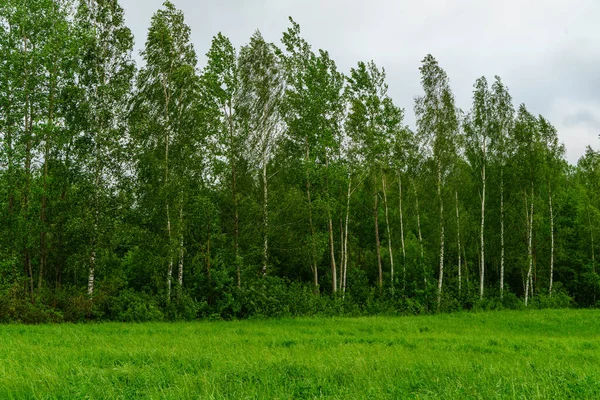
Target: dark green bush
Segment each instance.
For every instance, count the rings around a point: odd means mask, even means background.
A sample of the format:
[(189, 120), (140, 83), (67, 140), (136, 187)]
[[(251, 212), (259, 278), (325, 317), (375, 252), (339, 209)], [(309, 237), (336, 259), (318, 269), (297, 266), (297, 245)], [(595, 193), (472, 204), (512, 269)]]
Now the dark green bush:
[(112, 298), (108, 301), (109, 319), (125, 322), (134, 322), (157, 321), (163, 320), (164, 316), (154, 296), (141, 292), (137, 292), (131, 289), (125, 289), (117, 296)]

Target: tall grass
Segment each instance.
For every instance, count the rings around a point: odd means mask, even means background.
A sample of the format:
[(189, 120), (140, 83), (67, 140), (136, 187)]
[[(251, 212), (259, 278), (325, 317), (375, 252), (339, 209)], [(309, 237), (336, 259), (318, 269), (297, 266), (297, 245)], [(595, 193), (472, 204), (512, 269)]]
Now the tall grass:
[(254, 320), (229, 322), (152, 323), (142, 324), (111, 323), (80, 325), (0, 326), (0, 399), (126, 399), (139, 398), (162, 399), (214, 399), (391, 398), (600, 398), (600, 312), (591, 310), (545, 310), (527, 312), (460, 313), (434, 316), (310, 319)]

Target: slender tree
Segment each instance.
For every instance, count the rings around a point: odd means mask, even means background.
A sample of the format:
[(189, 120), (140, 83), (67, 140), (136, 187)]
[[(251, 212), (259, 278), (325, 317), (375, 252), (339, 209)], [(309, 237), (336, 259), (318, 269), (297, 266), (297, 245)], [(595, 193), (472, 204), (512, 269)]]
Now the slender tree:
[(263, 259), (261, 273), (266, 277), (268, 264), (269, 209), (268, 204), (268, 166), (282, 131), (281, 103), (285, 88), (283, 70), (275, 53), (274, 46), (265, 41), (259, 31), (256, 31), (248, 44), (241, 49), (238, 64), (240, 84), (239, 106), (251, 144), (252, 158), (256, 166), (261, 172), (263, 192), (262, 206), (263, 214)]
[(79, 69), (79, 80), (83, 93), (81, 105), (85, 105), (86, 113), (78, 121), (84, 134), (88, 137), (89, 149), (82, 162), (88, 165), (92, 176), (92, 188), (89, 203), (92, 222), (90, 228), (92, 238), (90, 248), (87, 291), (89, 296), (93, 297), (98, 248), (100, 244), (100, 231), (101, 219), (108, 216), (101, 203), (104, 193), (119, 176), (119, 163), (123, 158), (122, 148), (118, 145), (125, 127), (125, 112), (134, 74), (134, 65), (131, 55), (133, 47), (133, 36), (124, 23), (124, 13), (117, 1), (98, 0), (81, 0), (78, 6), (77, 19), (84, 42)]
[(449, 165), (454, 156), (455, 151), (453, 138), (458, 128), (458, 119), (453, 95), (449, 87), (449, 82), (446, 74), (431, 55), (427, 55), (424, 59), (420, 68), (421, 74), (421, 81), (425, 94), (415, 99), (415, 113), (417, 117), (418, 134), (425, 148), (432, 159), (436, 176), (436, 184), (439, 209), (440, 242), (439, 247), (439, 269), (437, 303), (439, 308), (441, 300), (443, 286), (444, 268), (445, 240), (443, 185), (449, 169)]
[[(285, 67), (287, 87), (283, 103), (284, 115), (287, 127), (287, 138), (290, 143), (303, 158), (308, 215), (311, 269), (313, 274), (313, 283), (316, 291), (318, 287), (318, 255), (316, 251), (312, 188), (315, 184), (313, 175), (319, 175), (319, 171), (324, 168), (325, 180), (324, 185), (326, 201), (329, 248), (332, 278), (332, 292), (337, 291), (338, 274), (335, 256), (332, 211), (332, 201), (330, 183), (334, 179), (335, 156), (340, 153), (341, 139), (341, 127), (344, 108), (343, 86), (344, 78), (327, 52), (322, 50), (315, 54), (308, 43), (300, 36), (300, 26), (290, 18), (292, 26), (284, 33), (282, 41), (287, 52), (281, 56)], [(340, 254), (343, 254), (343, 246), (340, 246)]]
[(524, 300), (526, 307), (528, 304), (529, 297), (533, 295), (534, 288), (533, 283), (534, 245), (533, 241), (534, 227), (534, 216), (536, 197), (536, 186), (538, 182), (538, 175), (537, 171), (540, 166), (540, 138), (537, 119), (530, 113), (524, 105), (520, 105), (516, 119), (515, 134), (515, 138), (517, 142), (517, 147), (516, 159), (522, 166), (520, 175), (522, 183), (525, 208), (526, 223), (527, 261), (527, 265), (524, 283), (524, 288), (525, 296)]
[(372, 177), (373, 187), (373, 213), (375, 232), (375, 244), (377, 257), (378, 277), (378, 285), (381, 292), (383, 284), (383, 271), (381, 255), (379, 225), (379, 194), (378, 175), (382, 175), (384, 170), (389, 166), (391, 152), (392, 154), (394, 134), (400, 127), (402, 119), (402, 110), (396, 107), (387, 93), (388, 87), (385, 81), (385, 70), (379, 68), (372, 62), (367, 64), (359, 62), (357, 68), (352, 68), (348, 81), (348, 93), (350, 104), (350, 110), (346, 124), (346, 130), (356, 146), (359, 160), (369, 166), (367, 170)]
[[(165, 220), (167, 273), (166, 278), (166, 297), (168, 302), (171, 297), (171, 292), (174, 260), (177, 247), (183, 247), (183, 241), (178, 239), (177, 231), (183, 230), (182, 221), (172, 217), (178, 213), (183, 217), (183, 188), (182, 184), (186, 163), (183, 157), (185, 149), (192, 146), (185, 146), (194, 136), (196, 125), (194, 109), (198, 95), (198, 78), (196, 74), (197, 58), (190, 40), (190, 29), (184, 22), (183, 13), (167, 0), (161, 9), (155, 13), (152, 19), (142, 56), (146, 64), (139, 74), (137, 80), (138, 91), (135, 102), (138, 118), (144, 118), (138, 129), (142, 130), (139, 144), (140, 148), (146, 150), (139, 166), (143, 168), (147, 167), (152, 180), (158, 184)], [(155, 180), (156, 174), (162, 175), (159, 181)]]
[(550, 249), (549, 272), (549, 295), (552, 296), (554, 279), (555, 251), (555, 217), (553, 203), (553, 189), (556, 185), (557, 180), (562, 174), (563, 165), (562, 161), (565, 151), (563, 145), (559, 143), (556, 129), (543, 117), (539, 115), (538, 119), (540, 135), (545, 147), (545, 166), (549, 216), (550, 234)]
[(467, 150), (472, 168), (477, 171), (481, 184), (481, 190), (479, 194), (481, 207), (480, 220), (480, 289), (479, 293), (480, 299), (483, 299), (485, 284), (485, 224), (486, 202), (486, 190), (487, 178), (486, 169), (488, 162), (488, 154), (492, 132), (490, 96), (487, 81), (484, 76), (477, 79), (475, 86), (472, 110), (465, 126), (465, 131), (467, 134)]
[(244, 136), (245, 130), (240, 128), (240, 121), (236, 111), (239, 94), (239, 82), (237, 60), (237, 54), (229, 39), (220, 33), (213, 38), (210, 50), (207, 54), (208, 62), (203, 72), (202, 79), (205, 101), (209, 110), (214, 110), (215, 124), (219, 142), (218, 153), (226, 158), (229, 169), (231, 184), (231, 196), (233, 203), (233, 254), (235, 258), (236, 274), (236, 286), (241, 289), (241, 273), (240, 234), (238, 179), (240, 159), (242, 151), (242, 146), (246, 137)]
[(511, 155), (509, 146), (514, 124), (514, 110), (512, 104), (512, 99), (506, 87), (497, 75), (492, 86), (491, 104), (493, 127), (491, 141), (492, 154), (496, 163), (499, 167), (500, 181), (500, 278), (500, 298), (503, 299), (505, 276), (505, 179), (506, 161)]

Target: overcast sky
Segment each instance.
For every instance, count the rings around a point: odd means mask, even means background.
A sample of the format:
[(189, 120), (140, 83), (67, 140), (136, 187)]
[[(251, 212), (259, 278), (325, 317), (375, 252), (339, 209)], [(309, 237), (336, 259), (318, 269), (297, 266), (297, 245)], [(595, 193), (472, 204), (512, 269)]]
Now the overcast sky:
[[(566, 144), (568, 161), (575, 163), (584, 152), (587, 144), (599, 150), (600, 118), (600, 0), (471, 0), (367, 0), (172, 0), (176, 7), (183, 10), (202, 67), (213, 36), (220, 31), (237, 47), (247, 43), (252, 33), (258, 28), (266, 39), (280, 45), (281, 33), (288, 28), (288, 15), (300, 24), (302, 34), (315, 50), (321, 48), (329, 51), (341, 71), (346, 72), (359, 61), (374, 60), (377, 65), (386, 69), (389, 92), (395, 103), (406, 110), (406, 122), (414, 128), (413, 98), (421, 93), (418, 68), (424, 56), (430, 52), (447, 72), (459, 107), (466, 111), (470, 109), (472, 86), (477, 77), (485, 75), (490, 83), (497, 74), (509, 88), (515, 104), (525, 103), (531, 113), (544, 115), (557, 127), (561, 141)], [(128, 24), (136, 38), (136, 56), (143, 47), (152, 14), (162, 5), (163, 0), (121, 0)]]

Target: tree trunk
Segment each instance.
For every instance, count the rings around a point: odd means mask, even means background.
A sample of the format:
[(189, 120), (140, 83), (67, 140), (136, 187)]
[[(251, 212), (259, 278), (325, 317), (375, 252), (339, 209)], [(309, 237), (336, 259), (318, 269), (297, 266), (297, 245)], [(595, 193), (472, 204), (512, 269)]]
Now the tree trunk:
[(416, 214), (417, 220), (418, 236), (420, 247), (420, 262), (423, 268), (423, 277), (424, 281), (425, 289), (427, 288), (427, 274), (425, 269), (424, 258), (424, 249), (422, 235), (420, 219), (419, 203), (418, 198), (418, 194), (415, 182), (412, 180), (413, 187), (415, 195)]
[(230, 148), (231, 152), (230, 156), (232, 179), (232, 194), (234, 206), (234, 252), (236, 268), (236, 280), (237, 288), (241, 290), (241, 269), (239, 255), (239, 214), (238, 207), (237, 184), (237, 161), (235, 149), (233, 120), (232, 117), (232, 106), (230, 101), (229, 104), (228, 124), (230, 140)]
[(262, 173), (263, 187), (263, 232), (263, 264), (261, 273), (264, 278), (267, 274), (268, 254), (268, 198), (267, 175), (267, 158), (266, 153), (263, 153), (263, 169)]
[(340, 241), (340, 257), (337, 265), (339, 265), (337, 290), (340, 291), (342, 290), (343, 274), (344, 247), (344, 236), (343, 217), (344, 216), (340, 215), (340, 229), (339, 233)]
[[(169, 198), (165, 199), (166, 207), (167, 238), (168, 252), (168, 260), (167, 283), (167, 302), (170, 302), (171, 296), (172, 279), (173, 271), (173, 257), (172, 253), (171, 232), (171, 223), (169, 203), (168, 199)], [(165, 187), (168, 187), (168, 165), (169, 143), (169, 138), (167, 134), (165, 149), (165, 162), (166, 166), (165, 173)]]
[(88, 296), (91, 300), (93, 298), (95, 278), (96, 256), (96, 250), (98, 242), (98, 234), (99, 212), (99, 189), (101, 172), (100, 171), (100, 160), (97, 159), (94, 193), (94, 216), (92, 246), (90, 254), (90, 262), (88, 274), (88, 281), (87, 290)]
[(402, 253), (403, 258), (402, 262), (403, 274), (403, 291), (406, 292), (406, 254), (404, 232), (403, 214), (402, 195), (402, 180), (400, 172), (398, 172), (399, 197), (399, 204), (400, 226)]
[[(47, 197), (48, 163), (48, 159), (50, 155), (49, 141), (48, 134), (46, 134), (45, 142), (43, 174), (43, 191), (40, 218), (41, 227), (40, 238), (40, 264), (38, 276), (38, 288), (37, 286), (38, 296), (41, 292), (43, 283), (43, 279), (46, 268), (47, 260), (47, 230), (46, 223), (47, 201)], [(52, 121), (52, 114), (49, 119)], [(52, 125), (51, 121), (50, 125)]]
[(184, 245), (183, 222), (183, 194), (182, 197), (179, 209), (179, 253), (178, 276), (178, 294), (181, 294), (183, 287), (183, 282), (184, 260)]
[(480, 253), (481, 251), (480, 260), (480, 299), (483, 299), (484, 294), (485, 260), (485, 244), (484, 240), (485, 218), (485, 210), (486, 188), (486, 172), (485, 161), (482, 167), (482, 185), (481, 208), (481, 214), (480, 237)]
[(394, 263), (392, 249), (392, 241), (389, 220), (389, 215), (387, 199), (387, 190), (386, 177), (385, 172), (382, 175), (382, 187), (384, 199), (384, 203), (386, 222), (386, 229), (388, 245), (388, 249), (390, 258), (390, 280), (392, 292), (394, 289)]
[[(328, 228), (329, 239), (330, 255), (331, 262), (332, 284), (332, 292), (336, 294), (337, 286), (337, 271), (335, 257), (334, 244), (333, 229), (331, 213), (329, 182), (327, 175), (326, 178), (327, 204)], [(328, 157), (326, 153), (325, 158), (327, 173), (329, 173), (329, 166)]]
[(504, 230), (504, 182), (503, 167), (501, 167), (500, 175), (501, 173), (500, 194), (501, 198), (500, 205), (500, 216), (501, 230), (500, 234), (501, 246), (500, 275), (500, 298), (503, 299), (504, 285), (504, 269), (505, 253)]
[[(29, 219), (29, 199), (31, 184), (31, 161), (32, 157), (31, 153), (32, 137), (31, 139), (32, 131), (32, 116), (26, 114), (25, 120), (26, 130), (26, 146), (25, 169), (25, 181), (26, 179), (23, 202), (23, 210), (25, 217), (26, 230), (24, 254), (25, 266), (29, 280), (29, 289), (31, 302), (34, 303), (34, 282), (30, 251), (28, 243), (31, 230)], [(30, 108), (29, 101), (27, 107)]]
[(95, 272), (98, 241), (98, 230), (100, 210), (100, 202), (99, 194), (102, 172), (102, 162), (100, 158), (98, 146), (99, 138), (98, 132), (96, 132), (95, 143), (95, 162), (94, 195), (94, 200), (93, 209), (94, 217), (92, 237), (92, 248), (90, 254), (90, 263), (88, 273), (88, 281), (87, 290), (88, 296), (91, 300), (93, 298), (95, 278)]
[(441, 189), (442, 183), (441, 170), (441, 166), (438, 161), (438, 177), (437, 188), (438, 196), (440, 207), (439, 224), (440, 222), (440, 251), (439, 255), (440, 259), (439, 264), (439, 271), (438, 288), (437, 301), (438, 309), (440, 308), (442, 291), (443, 289), (444, 265), (444, 250), (445, 236), (443, 214), (443, 202)]
[[(12, 121), (9, 122), (7, 117), (6, 136), (5, 140), (7, 149), (7, 176), (8, 218), (7, 225), (8, 229), (7, 236), (9, 243), (16, 243), (17, 238), (15, 226), (14, 211), (14, 201), (15, 197), (13, 179), (13, 140), (12, 136), (14, 127)], [(9, 256), (12, 260), (14, 256), (14, 246), (9, 246)], [(12, 267), (15, 277), (17, 273), (17, 263), (11, 262)], [(10, 104), (6, 104), (6, 116), (11, 115)], [(8, 84), (9, 80), (7, 76), (7, 87), (8, 93), (11, 93), (11, 89)]]
[(382, 292), (383, 280), (382, 262), (381, 258), (380, 243), (379, 231), (378, 214), (378, 197), (377, 184), (377, 180), (374, 176), (374, 210), (373, 209), (374, 216), (375, 228), (376, 250), (378, 266), (378, 285), (380, 293)]
[(343, 262), (342, 293), (345, 293), (346, 289), (347, 276), (348, 254), (348, 247), (349, 213), (350, 207), (351, 185), (351, 176), (349, 173), (348, 182), (347, 200), (346, 209), (345, 223), (344, 242), (344, 258)]
[(554, 217), (553, 212), (552, 195), (550, 183), (548, 187), (549, 195), (549, 207), (550, 217), (551, 243), (550, 266), (550, 276), (549, 291), (549, 295), (552, 296), (553, 283), (554, 265)]
[(457, 231), (457, 232), (458, 266), (458, 285), (459, 297), (462, 291), (462, 266), (461, 251), (460, 228), (459, 205), (458, 198), (458, 194), (455, 190), (456, 206)]
[(167, 287), (167, 303), (169, 303), (171, 299), (172, 280), (173, 270), (173, 256), (172, 252), (173, 248), (171, 241), (171, 223), (169, 203), (169, 193), (170, 195), (169, 186), (169, 158), (170, 132), (171, 127), (170, 122), (169, 112), (170, 98), (171, 94), (167, 86), (167, 81), (166, 78), (163, 82), (163, 87), (165, 103), (164, 117), (166, 122), (165, 129), (165, 168), (164, 185), (166, 212), (168, 255)]
[[(529, 289), (531, 284), (531, 292), (533, 292), (532, 278), (533, 264), (533, 249), (532, 245), (533, 227), (534, 200), (534, 186), (532, 182), (531, 189), (531, 197), (528, 214), (528, 270), (526, 280), (525, 302), (525, 306), (529, 305), (528, 304), (529, 294), (530, 293)], [(527, 194), (526, 197), (527, 200)]]
[(335, 294), (337, 290), (337, 271), (335, 258), (334, 247), (333, 227), (332, 224), (331, 212), (328, 207), (328, 216), (329, 242), (331, 262), (332, 282), (332, 290)]
[(168, 260), (167, 283), (167, 302), (170, 302), (171, 295), (173, 268), (172, 246), (171, 241), (171, 224), (169, 207), (168, 200), (166, 205), (167, 225), (168, 250)]
[[(23, 86), (26, 90), (25, 101), (24, 125), (25, 147), (25, 185), (22, 197), (22, 213), (26, 227), (25, 232), (23, 254), (25, 273), (29, 280), (29, 291), (31, 303), (34, 303), (34, 281), (31, 260), (31, 256), (28, 242), (30, 234), (29, 200), (31, 184), (32, 134), (33, 120), (29, 89), (27, 91), (29, 84), (29, 71), (27, 67), (25, 57), (24, 59), (24, 82)], [(24, 36), (23, 43), (24, 53), (28, 53), (28, 39)]]

